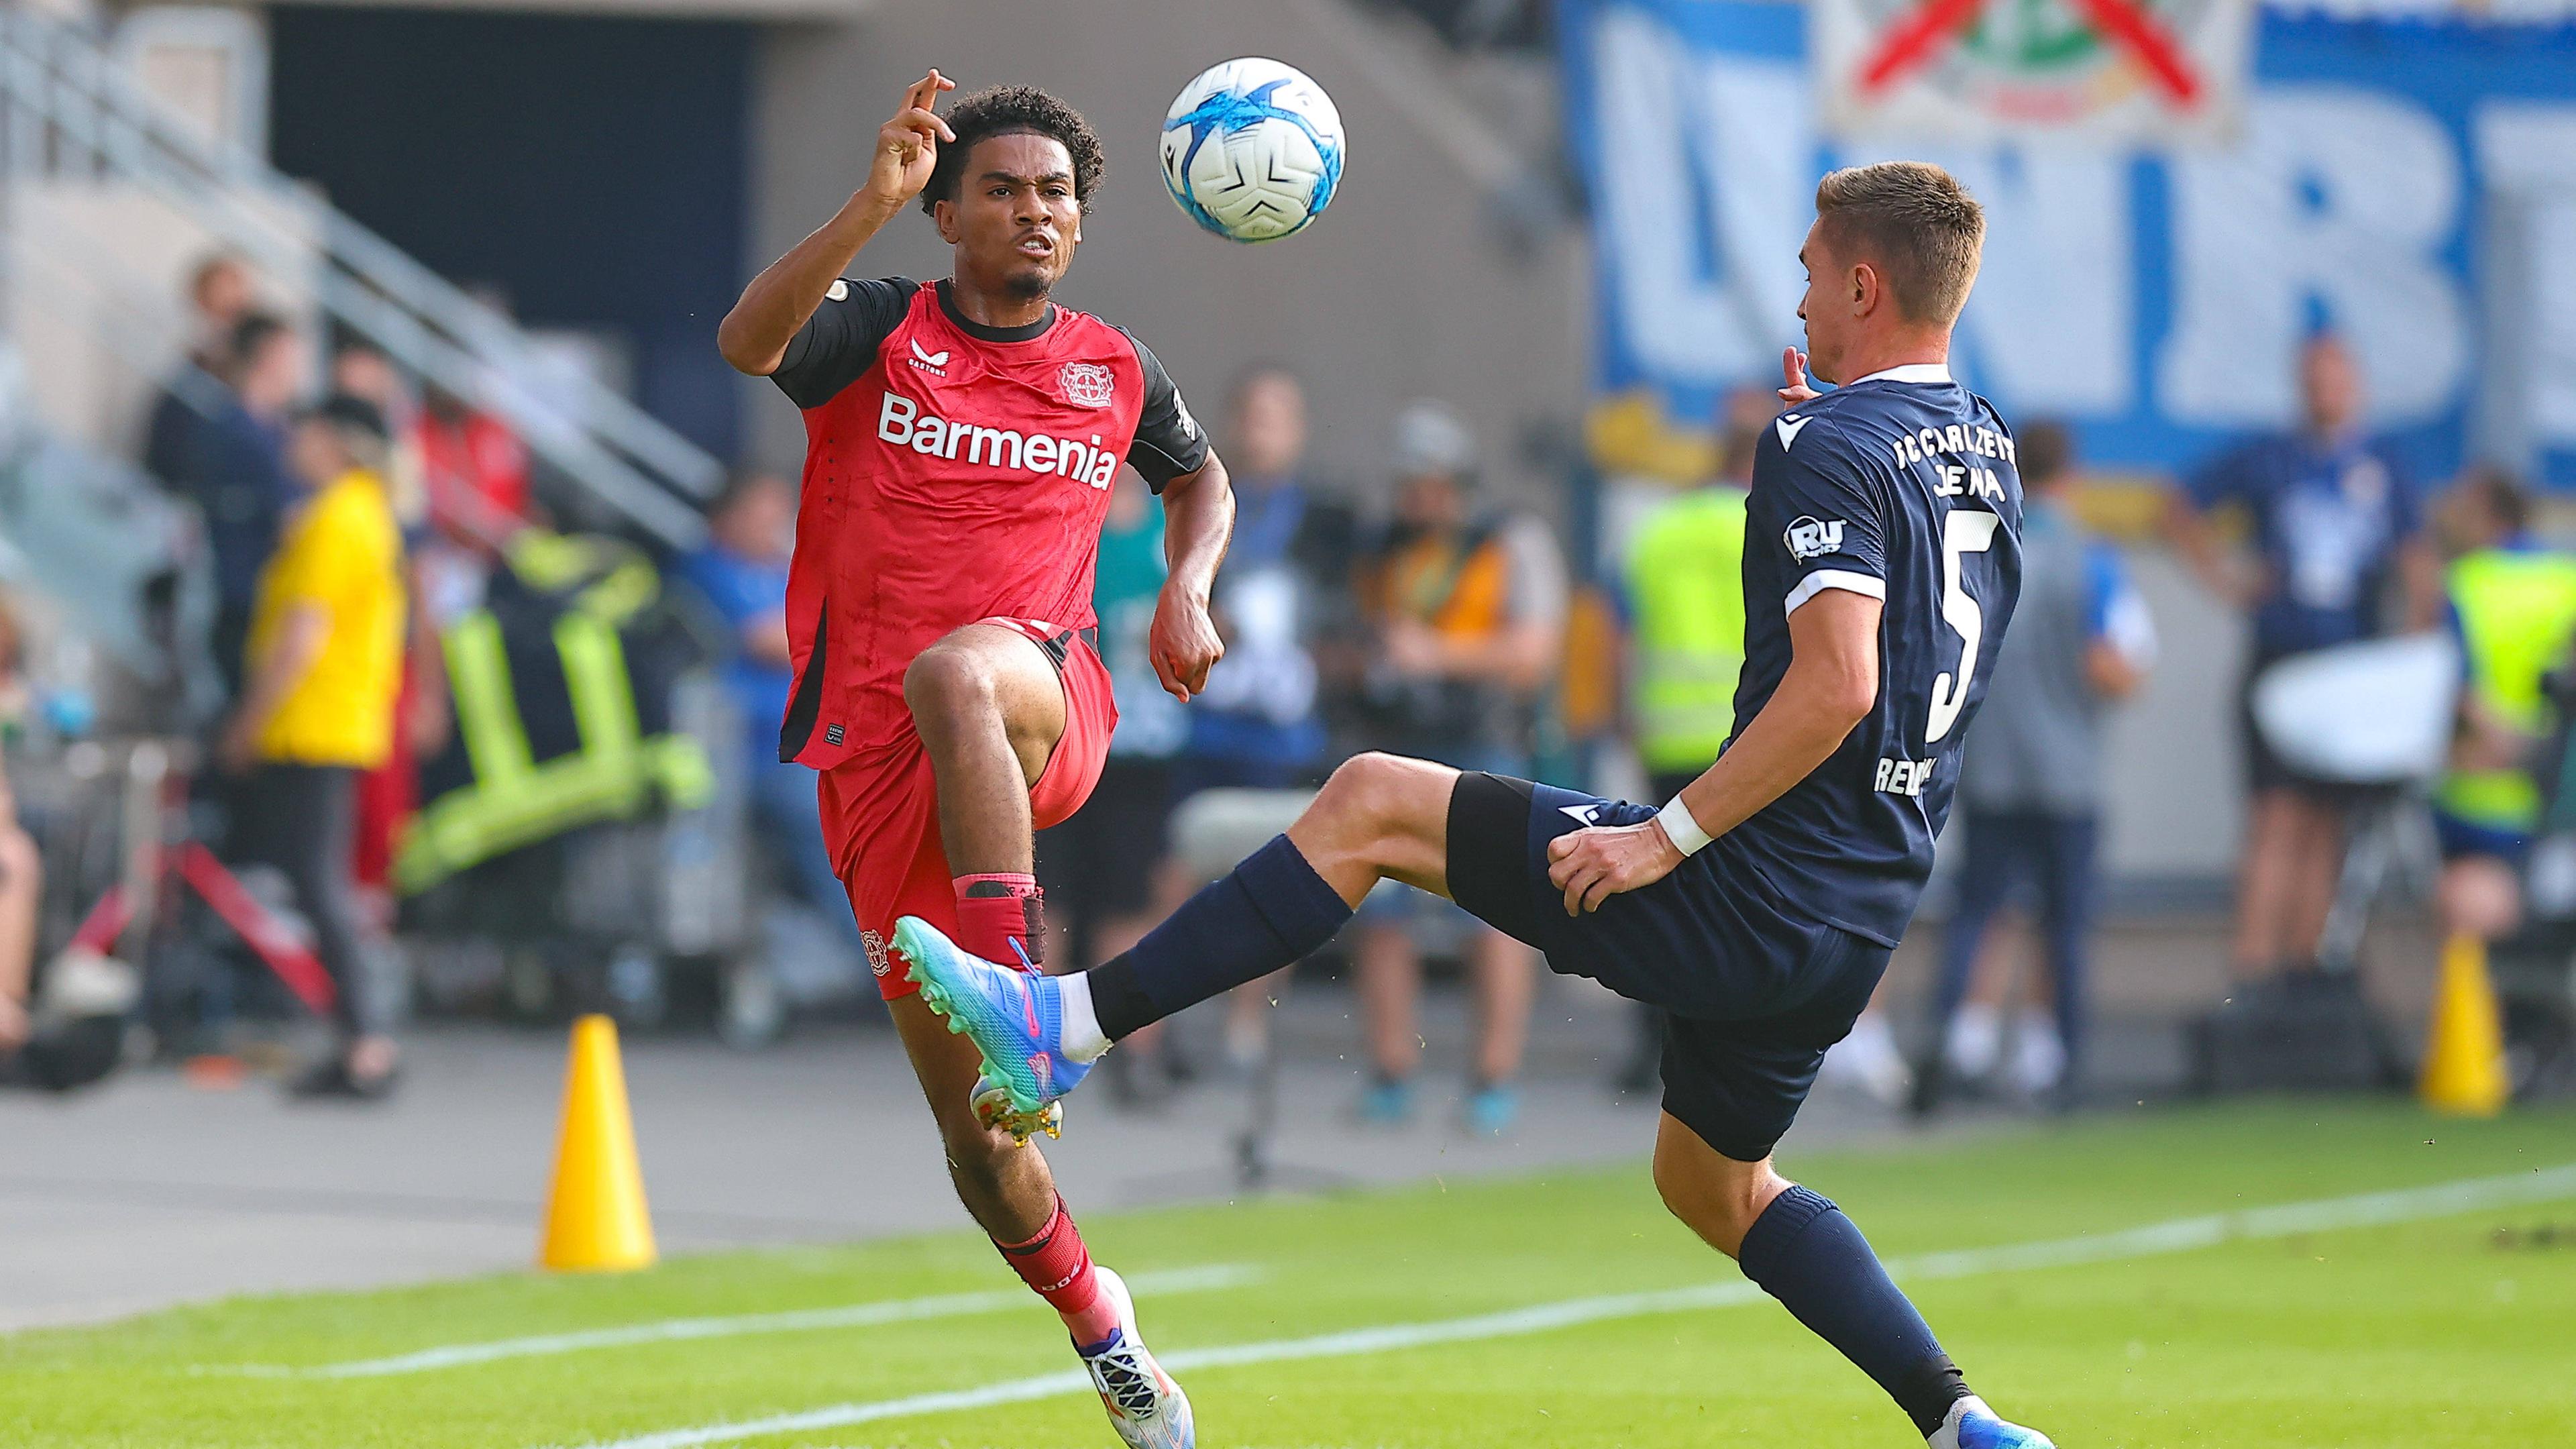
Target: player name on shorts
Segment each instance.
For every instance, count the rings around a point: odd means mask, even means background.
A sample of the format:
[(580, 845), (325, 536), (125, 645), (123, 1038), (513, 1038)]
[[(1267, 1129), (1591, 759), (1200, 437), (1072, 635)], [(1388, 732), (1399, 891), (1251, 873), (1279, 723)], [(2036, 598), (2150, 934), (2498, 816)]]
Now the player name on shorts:
[(953, 421), (923, 411), (914, 399), (889, 391), (882, 395), (877, 435), (882, 440), (923, 454), (1006, 472), (1061, 475), (1104, 490), (1110, 487), (1120, 460), (1117, 452), (1102, 447), (1098, 433), (1083, 440)]

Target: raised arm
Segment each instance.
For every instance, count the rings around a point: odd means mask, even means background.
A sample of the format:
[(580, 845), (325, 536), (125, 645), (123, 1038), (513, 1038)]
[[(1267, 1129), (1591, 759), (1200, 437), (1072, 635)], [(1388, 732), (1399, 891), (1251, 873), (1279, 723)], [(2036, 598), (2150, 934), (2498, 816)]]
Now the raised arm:
[(2207, 589), (2217, 596), (2242, 606), (2247, 592), (2241, 570), (2234, 566), (2213, 525), (2194, 499), (2177, 487), (2166, 492), (2160, 522), (2164, 539)]
[(745, 374), (765, 377), (779, 370), (789, 344), (868, 241), (926, 187), (936, 162), (938, 145), (955, 137), (932, 109), (938, 95), (955, 87), (934, 68), (908, 90), (898, 111), (880, 130), (868, 180), (825, 225), (809, 235), (750, 282), (718, 328), (718, 346), (727, 363)]
[[(1828, 759), (1877, 702), (1881, 600), (1841, 589), (1825, 589), (1798, 607), (1787, 619), (1794, 654), (1777, 689), (1723, 755), (1676, 797), (1706, 836), (1722, 836), (1769, 805)], [(1637, 889), (1669, 873), (1685, 858), (1657, 819), (1633, 826), (1590, 828), (1558, 837), (1550, 846), (1551, 882), (1565, 891), (1568, 914), (1595, 909), (1611, 894)]]

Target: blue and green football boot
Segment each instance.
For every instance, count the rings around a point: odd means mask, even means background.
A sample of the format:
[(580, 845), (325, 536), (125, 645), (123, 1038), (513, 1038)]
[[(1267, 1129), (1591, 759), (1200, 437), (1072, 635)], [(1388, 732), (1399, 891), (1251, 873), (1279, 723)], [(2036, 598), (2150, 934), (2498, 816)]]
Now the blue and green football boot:
[(1054, 978), (997, 964), (967, 953), (926, 921), (908, 915), (897, 922), (895, 945), (907, 962), (907, 978), (917, 984), (926, 1006), (945, 1019), (951, 1032), (968, 1035), (983, 1055), (975, 1100), (976, 1111), (986, 1123), (1007, 1127), (1023, 1141), (1035, 1130), (1055, 1135), (1061, 1112), (1055, 1102), (1085, 1079), (1092, 1065), (1071, 1060), (1063, 1053), (1061, 987)]

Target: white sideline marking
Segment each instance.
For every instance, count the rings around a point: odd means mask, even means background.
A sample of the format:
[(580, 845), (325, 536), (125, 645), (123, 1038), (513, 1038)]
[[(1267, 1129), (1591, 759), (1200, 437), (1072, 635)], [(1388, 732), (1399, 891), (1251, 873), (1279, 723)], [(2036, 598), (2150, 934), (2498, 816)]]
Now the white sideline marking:
[[(591, 1349), (758, 1334), (860, 1327), (984, 1313), (1019, 1306), (1028, 1300), (1022, 1289), (939, 1295), (812, 1309), (745, 1315), (672, 1319), (600, 1329), (440, 1346), (394, 1356), (301, 1367), (277, 1365), (198, 1366), (191, 1372), (276, 1378), (349, 1379), (407, 1374), (510, 1359), (561, 1354)], [(1136, 1274), (1131, 1285), (1138, 1290), (1169, 1294), (1221, 1290), (1259, 1282), (1267, 1273), (1255, 1265), (1225, 1264)]]
[[(2543, 1170), (2184, 1218), (2104, 1234), (1911, 1256), (1886, 1263), (1892, 1276), (1917, 1282), (2186, 1252), (2231, 1241), (2268, 1239), (2334, 1229), (2399, 1223), (2576, 1195), (2576, 1163)], [(1572, 1299), (1480, 1315), (1175, 1352), (1158, 1357), (1172, 1371), (1401, 1350), (1445, 1343), (1526, 1335), (1594, 1322), (1749, 1303), (1764, 1296), (1754, 1284), (1740, 1280), (1674, 1289)], [(1086, 1371), (1063, 1371), (977, 1386), (657, 1432), (593, 1445), (588, 1449), (688, 1449), (786, 1433), (839, 1428), (886, 1419), (990, 1407), (1092, 1390)]]

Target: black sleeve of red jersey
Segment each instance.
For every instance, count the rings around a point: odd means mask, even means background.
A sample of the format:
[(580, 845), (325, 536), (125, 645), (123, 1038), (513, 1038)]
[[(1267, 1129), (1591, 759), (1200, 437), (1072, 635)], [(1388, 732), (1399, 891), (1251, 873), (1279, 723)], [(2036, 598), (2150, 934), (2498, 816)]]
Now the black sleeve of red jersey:
[(864, 375), (873, 364), (880, 346), (904, 319), (918, 284), (905, 277), (878, 279), (838, 279), (821, 305), (791, 340), (770, 380), (803, 410), (821, 406)]
[(1144, 376), (1145, 392), (1138, 428), (1126, 459), (1158, 495), (1172, 479), (1195, 473), (1205, 464), (1209, 450), (1207, 439), (1160, 362), (1145, 344), (1121, 328), (1135, 349)]

